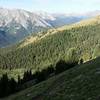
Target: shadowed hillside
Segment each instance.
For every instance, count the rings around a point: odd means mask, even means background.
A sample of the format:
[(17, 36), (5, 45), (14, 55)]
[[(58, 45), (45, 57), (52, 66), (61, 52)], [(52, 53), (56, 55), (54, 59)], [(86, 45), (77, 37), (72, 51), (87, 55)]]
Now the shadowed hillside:
[(58, 99), (63, 100), (99, 100), (100, 98), (100, 66), (100, 58), (97, 58), (97, 59), (90, 61), (81, 65), (79, 65), (62, 73), (62, 74), (55, 76), (49, 79), (48, 80), (38, 84), (23, 91), (9, 97), (2, 100), (25, 100), (23, 99), (28, 100), (60, 100)]

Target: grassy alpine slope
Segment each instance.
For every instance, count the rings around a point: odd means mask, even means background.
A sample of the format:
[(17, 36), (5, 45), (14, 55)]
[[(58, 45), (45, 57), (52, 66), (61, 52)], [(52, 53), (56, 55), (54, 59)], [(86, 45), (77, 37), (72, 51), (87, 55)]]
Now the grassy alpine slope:
[(99, 100), (100, 98), (100, 58), (97, 58), (93, 60), (77, 66), (62, 73), (47, 80), (38, 84), (23, 91), (8, 97), (3, 99), (4, 100)]

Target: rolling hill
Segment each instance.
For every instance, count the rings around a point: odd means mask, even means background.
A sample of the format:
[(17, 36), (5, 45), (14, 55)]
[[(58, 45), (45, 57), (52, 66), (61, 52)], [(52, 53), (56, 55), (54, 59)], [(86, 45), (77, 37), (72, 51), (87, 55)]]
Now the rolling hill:
[(81, 65), (75, 66), (75, 67), (64, 72), (47, 80), (40, 83), (25, 90), (15, 94), (6, 98), (0, 100), (99, 100), (100, 98), (100, 58), (95, 58), (97, 59), (92, 60)]

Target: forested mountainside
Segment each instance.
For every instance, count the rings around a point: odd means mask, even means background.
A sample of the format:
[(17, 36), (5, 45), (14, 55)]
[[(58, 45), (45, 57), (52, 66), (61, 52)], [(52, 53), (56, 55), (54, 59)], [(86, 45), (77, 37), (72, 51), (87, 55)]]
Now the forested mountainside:
[[(83, 21), (77, 24), (68, 27), (71, 27), (69, 28), (67, 27), (61, 30), (61, 29), (56, 30), (56, 32), (49, 32), (47, 36), (46, 33), (41, 37), (37, 37), (41, 39), (39, 39), (34, 42), (29, 43), (28, 45), (22, 46), (25, 42), (27, 43), (27, 41), (21, 42), (23, 43), (18, 44), (18, 46), (13, 50), (11, 50), (5, 54), (1, 52), (0, 57), (0, 68), (5, 69), (25, 68), (40, 69), (42, 69), (52, 64), (54, 65), (55, 63), (61, 59), (63, 59), (69, 62), (77, 61), (82, 58), (85, 61), (98, 57), (100, 54), (99, 49), (100, 51), (100, 22), (100, 16), (85, 21)], [(90, 23), (91, 24), (86, 24), (86, 23)], [(33, 39), (32, 36), (31, 39)]]

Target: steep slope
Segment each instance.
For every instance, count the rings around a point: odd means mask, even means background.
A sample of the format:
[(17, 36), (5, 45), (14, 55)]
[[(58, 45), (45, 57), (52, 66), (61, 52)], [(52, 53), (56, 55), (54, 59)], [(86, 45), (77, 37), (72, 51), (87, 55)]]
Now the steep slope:
[(71, 69), (66, 71), (59, 75), (55, 76), (51, 78), (46, 81), (40, 83), (23, 91), (9, 97), (2, 99), (5, 100), (25, 100), (23, 99), (28, 100), (99, 100), (100, 98), (100, 58), (97, 58), (97, 59), (90, 61), (81, 65), (79, 65)]
[(8, 43), (9, 43), (7, 40), (7, 38), (4, 31), (0, 31), (0, 47), (3, 46), (4, 46)]
[[(40, 30), (44, 30), (43, 29), (52, 27), (51, 25), (44, 20), (39, 16), (37, 14), (33, 13), (23, 10), (15, 9), (11, 10), (2, 8), (0, 8), (0, 31), (4, 31), (4, 32), (6, 36), (3, 36), (2, 38), (3, 42), (3, 44), (2, 43), (0, 43), (0, 47), (4, 46), (6, 45), (2, 45), (4, 44), (6, 44), (7, 45), (11, 43), (14, 43), (22, 39), (27, 36), (31, 33), (39, 32)], [(3, 41), (5, 40), (6, 37), (7, 39), (7, 41)], [(0, 40), (1, 42), (1, 37)]]

